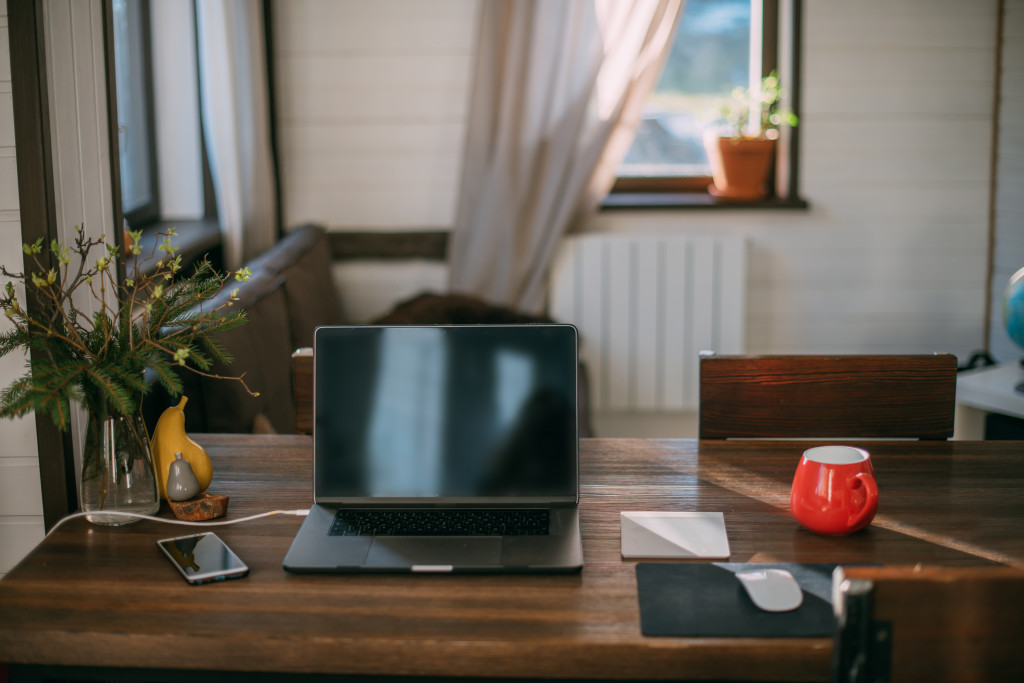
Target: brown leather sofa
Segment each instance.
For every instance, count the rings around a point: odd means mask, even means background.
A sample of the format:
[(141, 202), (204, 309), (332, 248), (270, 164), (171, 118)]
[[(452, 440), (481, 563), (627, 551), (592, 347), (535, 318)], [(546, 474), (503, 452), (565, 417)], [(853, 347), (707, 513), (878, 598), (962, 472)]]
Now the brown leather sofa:
[[(269, 250), (248, 264), (252, 273), (247, 283), (233, 283), (204, 306), (208, 309), (222, 305), (237, 285), (239, 301), (235, 304), (246, 311), (248, 323), (219, 335), (219, 340), (235, 359), (229, 366), (215, 365), (211, 373), (229, 377), (244, 374), (245, 383), (260, 396), (253, 397), (237, 382), (203, 377), (190, 372), (180, 372), (188, 402), (185, 408), (187, 431), (241, 433), (270, 430), (285, 433), (294, 432), (294, 399), (292, 393), (290, 355), (295, 348), (312, 345), (313, 331), (318, 324), (340, 324), (343, 320), (331, 273), (331, 254), (325, 230), (315, 225), (303, 225), (292, 231)], [(143, 412), (150, 430), (166, 407), (178, 402), (157, 384), (143, 402)]]

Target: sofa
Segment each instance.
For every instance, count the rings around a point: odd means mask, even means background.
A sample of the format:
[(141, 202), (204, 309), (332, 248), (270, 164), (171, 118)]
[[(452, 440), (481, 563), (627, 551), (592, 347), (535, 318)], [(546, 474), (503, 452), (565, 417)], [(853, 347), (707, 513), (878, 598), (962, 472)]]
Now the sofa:
[[(232, 281), (213, 299), (204, 305), (208, 309), (223, 305), (237, 285), (238, 305), (246, 311), (248, 322), (217, 337), (235, 359), (228, 367), (216, 363), (211, 373), (226, 376), (237, 376), (243, 373), (245, 382), (258, 396), (252, 397), (240, 383), (200, 376), (188, 371), (179, 373), (184, 385), (183, 393), (189, 399), (185, 409), (187, 431), (241, 433), (274, 431), (280, 433), (294, 432), (294, 402), (289, 358), (294, 349), (312, 345), (314, 328), (319, 325), (342, 323), (343, 319), (331, 273), (332, 262), (327, 235), (321, 227), (309, 224), (296, 228), (269, 250), (247, 264), (252, 272), (248, 282), (240, 283)], [(143, 402), (143, 414), (150, 429), (166, 407), (178, 403), (159, 385), (155, 385)]]
[[(220, 306), (230, 295), (230, 291), (238, 286), (238, 305), (246, 311), (248, 323), (217, 336), (235, 360), (228, 366), (215, 365), (211, 373), (228, 377), (244, 374), (246, 385), (259, 396), (251, 396), (239, 382), (200, 376), (187, 371), (180, 372), (188, 402), (185, 408), (185, 429), (192, 433), (296, 433), (297, 404), (307, 414), (311, 407), (311, 355), (310, 351), (316, 326), (345, 323), (332, 275), (332, 259), (329, 238), (322, 227), (308, 223), (291, 231), (273, 247), (247, 264), (252, 272), (248, 283), (231, 282), (206, 307)], [(426, 292), (401, 302), (371, 324), (507, 324), (553, 322), (550, 318), (493, 305), (470, 296)], [(150, 430), (163, 410), (178, 402), (157, 383), (143, 402), (143, 413)], [(580, 435), (590, 435), (586, 375), (581, 365), (580, 380)], [(294, 384), (293, 354), (306, 357), (298, 387)]]

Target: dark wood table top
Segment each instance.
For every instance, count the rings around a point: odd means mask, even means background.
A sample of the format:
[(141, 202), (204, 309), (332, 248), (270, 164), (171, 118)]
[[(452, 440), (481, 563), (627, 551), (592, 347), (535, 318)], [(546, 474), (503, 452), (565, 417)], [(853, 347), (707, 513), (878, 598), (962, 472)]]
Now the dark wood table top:
[[(801, 452), (813, 442), (584, 439), (581, 443), (581, 516), (586, 567), (575, 575), (292, 575), (280, 565), (302, 519), (278, 515), (215, 530), (252, 568), (246, 579), (195, 587), (187, 585), (155, 547), (156, 539), (188, 533), (188, 529), (147, 521), (121, 528), (96, 527), (78, 518), (58, 528), (0, 583), (0, 662), (67, 667), (116, 667), (288, 673), (651, 679), (682, 678), (828, 680), (832, 643), (829, 638), (653, 638), (640, 634), (635, 562), (620, 558), (619, 513), (624, 510), (723, 511), (734, 561), (923, 564), (946, 566), (1024, 565), (1024, 444), (1017, 442), (869, 442), (880, 490), (879, 516), (867, 530), (837, 539), (802, 530), (788, 512), (789, 484)], [(212, 492), (230, 494), (229, 519), (270, 510), (308, 507), (311, 502), (311, 438), (304, 436), (198, 435), (214, 461)]]

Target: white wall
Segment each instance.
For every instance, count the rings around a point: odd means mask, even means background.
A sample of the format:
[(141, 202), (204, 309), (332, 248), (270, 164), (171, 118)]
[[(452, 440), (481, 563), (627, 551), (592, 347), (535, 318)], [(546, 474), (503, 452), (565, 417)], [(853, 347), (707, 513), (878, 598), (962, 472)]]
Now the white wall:
[(1024, 350), (1010, 339), (1003, 325), (1002, 298), (1009, 279), (1016, 271), (1024, 267), (1024, 0), (1006, 0), (1003, 29), (1003, 40), (999, 119), (1000, 125), (998, 143), (994, 255), (993, 264), (990, 338), (990, 351), (997, 360), (1004, 362), (1024, 357)]
[[(997, 1), (919, 0), (805, 1), (801, 190), (812, 206), (808, 211), (618, 211), (599, 214), (589, 229), (652, 232), (735, 232), (748, 236), (751, 246), (748, 292), (747, 347), (752, 352), (897, 352), (946, 350), (965, 356), (984, 342), (987, 247)], [(360, 3), (304, 1), (274, 3), (286, 223), (315, 220), (336, 228), (439, 228), (452, 223), (477, 0)], [(361, 298), (358, 277), (343, 283), (343, 297)], [(376, 282), (371, 289), (378, 298), (385, 296)]]
[(199, 107), (199, 83), (194, 4), (191, 0), (161, 0), (150, 4), (151, 49), (154, 89), (154, 122), (156, 141), (156, 157), (161, 218), (165, 220), (197, 220), (203, 218), (205, 210), (203, 180), (202, 149)]
[(477, 0), (383, 0), (371, 3), (360, 0), (291, 0), (273, 3), (277, 113), (286, 224), (317, 220), (339, 228), (372, 229), (438, 228), (452, 225), (470, 83)]
[[(311, 220), (334, 230), (429, 230), (449, 228), (453, 222), (472, 69), (478, 0), (291, 0), (273, 3), (276, 95), (284, 222), (289, 228)], [(335, 275), (346, 316), (362, 322), (387, 309), (394, 300), (425, 288), (444, 289), (447, 270), (439, 263), (418, 262), (404, 265), (363, 263), (336, 266)]]
[(851, 3), (838, 0), (804, 2), (803, 107), (801, 122), (801, 194), (812, 204), (809, 211), (662, 212), (655, 214), (604, 213), (593, 223), (596, 230), (728, 230), (748, 235), (752, 246), (748, 290), (748, 352), (830, 352), (927, 352), (939, 350), (965, 355), (983, 344), (997, 2), (879, 0)]
[[(43, 522), (34, 416), (12, 420), (0, 420), (0, 576), (9, 571), (43, 536)], [(8, 19), (6, 2), (0, 2), (0, 262), (14, 272), (22, 272), (21, 228), (18, 190), (9, 51)], [(0, 386), (5, 387), (24, 373), (25, 356), (10, 354), (0, 360)], [(9, 329), (8, 321), (0, 316), (0, 329)], [(0, 286), (6, 286), (6, 279), (0, 276)]]

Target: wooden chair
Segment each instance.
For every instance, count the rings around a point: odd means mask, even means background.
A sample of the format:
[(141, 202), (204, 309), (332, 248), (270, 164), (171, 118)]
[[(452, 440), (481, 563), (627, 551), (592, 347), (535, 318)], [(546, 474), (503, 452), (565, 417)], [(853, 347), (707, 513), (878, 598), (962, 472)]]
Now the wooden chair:
[(953, 434), (956, 384), (956, 357), (950, 354), (890, 355), (799, 355), (721, 356), (706, 352), (700, 358), (699, 438), (705, 439), (744, 438), (896, 438), (949, 439)]
[(838, 620), (833, 659), (833, 683), (925, 681), (930, 683), (976, 681), (1024, 681), (1024, 569), (1007, 567), (848, 567), (838, 569), (834, 577), (833, 598)]

